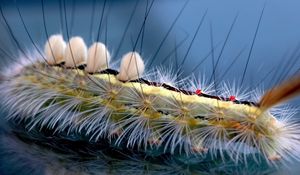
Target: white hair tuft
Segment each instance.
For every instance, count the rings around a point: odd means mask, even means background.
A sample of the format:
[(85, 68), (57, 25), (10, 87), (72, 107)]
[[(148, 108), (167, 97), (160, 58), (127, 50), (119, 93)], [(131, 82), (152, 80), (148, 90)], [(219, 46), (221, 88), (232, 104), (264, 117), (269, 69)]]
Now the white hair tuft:
[(90, 47), (88, 51), (87, 66), (85, 70), (90, 73), (95, 73), (97, 72), (105, 69), (108, 68), (109, 62), (111, 58), (110, 54), (106, 47), (103, 43), (97, 42)]
[(65, 52), (65, 63), (66, 67), (77, 67), (86, 63), (87, 55), (87, 49), (86, 45), (84, 41), (81, 37), (72, 37), (67, 45)]
[(120, 81), (128, 81), (133, 80), (138, 78), (143, 74), (145, 66), (144, 67), (144, 63), (140, 55), (136, 52), (130, 52), (126, 54), (122, 57), (122, 59), (120, 68), (120, 72), (117, 77)]
[(65, 52), (66, 44), (64, 40), (62, 35), (61, 34), (58, 34), (50, 36), (48, 40), (45, 45), (44, 50), (47, 62), (51, 65), (59, 64), (63, 62), (64, 62), (64, 56)]

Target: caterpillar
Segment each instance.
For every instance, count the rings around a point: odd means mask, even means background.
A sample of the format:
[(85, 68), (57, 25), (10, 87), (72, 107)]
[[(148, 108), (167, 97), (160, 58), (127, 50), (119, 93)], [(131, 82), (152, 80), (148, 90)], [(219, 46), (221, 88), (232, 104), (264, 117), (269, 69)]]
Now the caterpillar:
[[(261, 173), (280, 164), (299, 160), (299, 123), (294, 120), (288, 109), (273, 111), (274, 106), (282, 103), (298, 95), (300, 91), (299, 75), (294, 77), (271, 89), (262, 95), (252, 99), (244, 99), (230, 92), (228, 84), (222, 89), (218, 88), (216, 82), (207, 85), (189, 80), (182, 80), (179, 85), (168, 81), (166, 77), (173, 77), (160, 69), (144, 73), (146, 67), (140, 53), (135, 50), (137, 42), (133, 44), (133, 50), (123, 55), (118, 69), (110, 63), (112, 56), (105, 43), (100, 41), (93, 43), (88, 49), (83, 38), (79, 36), (70, 37), (67, 31), (67, 37), (60, 34), (50, 35), (44, 46), (44, 52), (34, 53), (24, 53), (19, 57), (20, 61), (14, 65), (10, 65), (7, 70), (2, 72), (0, 90), (1, 104), (7, 113), (6, 119), (13, 134), (2, 138), (3, 146), (17, 156), (19, 152), (24, 152), (28, 154), (20, 158), (33, 157), (37, 154), (41, 154), (39, 161), (29, 160), (35, 164), (45, 162), (47, 166), (45, 174), (68, 173), (94, 174), (107, 173), (130, 173), (131, 171), (122, 172), (129, 165), (143, 167), (141, 171), (136, 170), (131, 172), (154, 174), (164, 171), (168, 173), (185, 171), (198, 173), (233, 174), (241, 173), (250, 174)], [(72, 159), (79, 159), (85, 162), (74, 167)], [(55, 150), (58, 154), (52, 154), (51, 149)], [(97, 161), (89, 163), (89, 158)], [(96, 170), (91, 170), (93, 166), (98, 166)], [(145, 19), (150, 11), (146, 10)], [(67, 44), (63, 38), (69, 38)], [(140, 33), (144, 30), (144, 22)], [(183, 166), (191, 167), (184, 170)], [(51, 157), (48, 161), (47, 155)]]

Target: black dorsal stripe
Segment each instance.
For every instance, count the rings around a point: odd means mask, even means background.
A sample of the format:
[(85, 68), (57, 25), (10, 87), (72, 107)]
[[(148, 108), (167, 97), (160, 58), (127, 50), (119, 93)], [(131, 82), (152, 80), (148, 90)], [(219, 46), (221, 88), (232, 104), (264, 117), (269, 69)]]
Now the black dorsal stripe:
[[(168, 90), (174, 91), (176, 92), (180, 92), (187, 95), (197, 95), (203, 97), (219, 100), (224, 101), (231, 101), (230, 98), (226, 97), (222, 97), (206, 94), (205, 93), (197, 94), (194, 92), (183, 89), (180, 89), (169, 85), (164, 83), (154, 82), (141, 78), (138, 79), (129, 81), (130, 82), (136, 82), (149, 85), (149, 86), (162, 87)], [(120, 73), (116, 70), (112, 69), (106, 69), (96, 73), (90, 73), (93, 74), (107, 74), (116, 76)], [(246, 101), (238, 100), (234, 100), (233, 103), (238, 104), (242, 104), (246, 105), (259, 107), (259, 104), (255, 102)]]

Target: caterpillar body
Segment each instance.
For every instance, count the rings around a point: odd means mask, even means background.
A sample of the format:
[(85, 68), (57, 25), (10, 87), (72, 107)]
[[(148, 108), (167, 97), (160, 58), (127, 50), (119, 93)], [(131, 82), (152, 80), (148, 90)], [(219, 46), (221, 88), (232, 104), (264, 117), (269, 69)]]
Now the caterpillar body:
[[(18, 63), (8, 66), (7, 70), (2, 71), (0, 85), (1, 106), (7, 113), (6, 117), (9, 134), (1, 134), (1, 148), (8, 150), (12, 162), (16, 159), (29, 161), (26, 166), (46, 166), (44, 174), (94, 174), (155, 174), (159, 173), (172, 174), (260, 174), (269, 173), (273, 168), (283, 164), (289, 166), (288, 163), (300, 160), (300, 123), (295, 119), (290, 109), (277, 109), (276, 106), (298, 95), (300, 91), (299, 75), (271, 89), (262, 95), (253, 91), (249, 92), (256, 98), (242, 98), (226, 84), (222, 87), (217, 87), (214, 83), (205, 85), (205, 79), (200, 82), (188, 79), (182, 80), (179, 85), (171, 81), (165, 80), (174, 77), (159, 69), (144, 72), (146, 65), (142, 57), (135, 49), (137, 42), (132, 51), (123, 55), (118, 69), (110, 63), (111, 54), (104, 43), (96, 42), (87, 47), (83, 38), (78, 36), (72, 37), (56, 34), (49, 37), (44, 46), (44, 53), (20, 54)], [(149, 12), (147, 6), (145, 21)], [(1, 13), (7, 25), (6, 20), (1, 9)], [(68, 38), (67, 44), (63, 38)]]
[[(109, 66), (110, 54), (103, 43), (95, 43), (87, 50), (82, 37), (72, 37), (67, 45), (64, 42), (61, 35), (52, 35), (45, 46), (45, 56), (47, 64), (41, 59), (20, 68), (12, 74), (5, 74), (1, 85), (2, 104), (9, 113), (7, 119), (13, 121), (24, 124), (29, 131), (36, 128), (53, 130), (54, 133), (82, 134), (88, 141), (96, 143), (102, 140), (108, 140), (108, 144), (140, 151), (150, 155), (147, 150), (155, 151), (157, 155), (169, 154), (173, 155), (177, 154), (189, 156), (210, 154), (224, 161), (228, 159), (238, 164), (245, 161), (252, 155), (257, 163), (263, 161), (271, 163), (279, 159), (288, 160), (292, 157), (298, 159), (299, 125), (288, 120), (279, 120), (268, 110), (262, 107), (262, 104), (238, 100), (234, 96), (226, 97), (220, 97), (207, 94), (198, 89), (191, 91), (180, 89), (170, 85), (140, 78), (144, 69), (144, 64), (140, 55), (136, 52), (130, 52), (124, 55), (121, 62), (120, 72), (108, 68)], [(261, 159), (255, 158), (258, 154)]]

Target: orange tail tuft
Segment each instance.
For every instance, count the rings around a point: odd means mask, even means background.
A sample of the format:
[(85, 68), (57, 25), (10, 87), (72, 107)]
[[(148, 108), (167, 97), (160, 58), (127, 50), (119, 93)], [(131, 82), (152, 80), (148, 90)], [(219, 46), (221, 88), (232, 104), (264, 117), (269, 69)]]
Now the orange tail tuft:
[(261, 99), (259, 103), (261, 108), (264, 109), (266, 109), (290, 99), (291, 99), (299, 95), (300, 93), (300, 75), (298, 75), (286, 81), (277, 86), (276, 86), (265, 93)]

